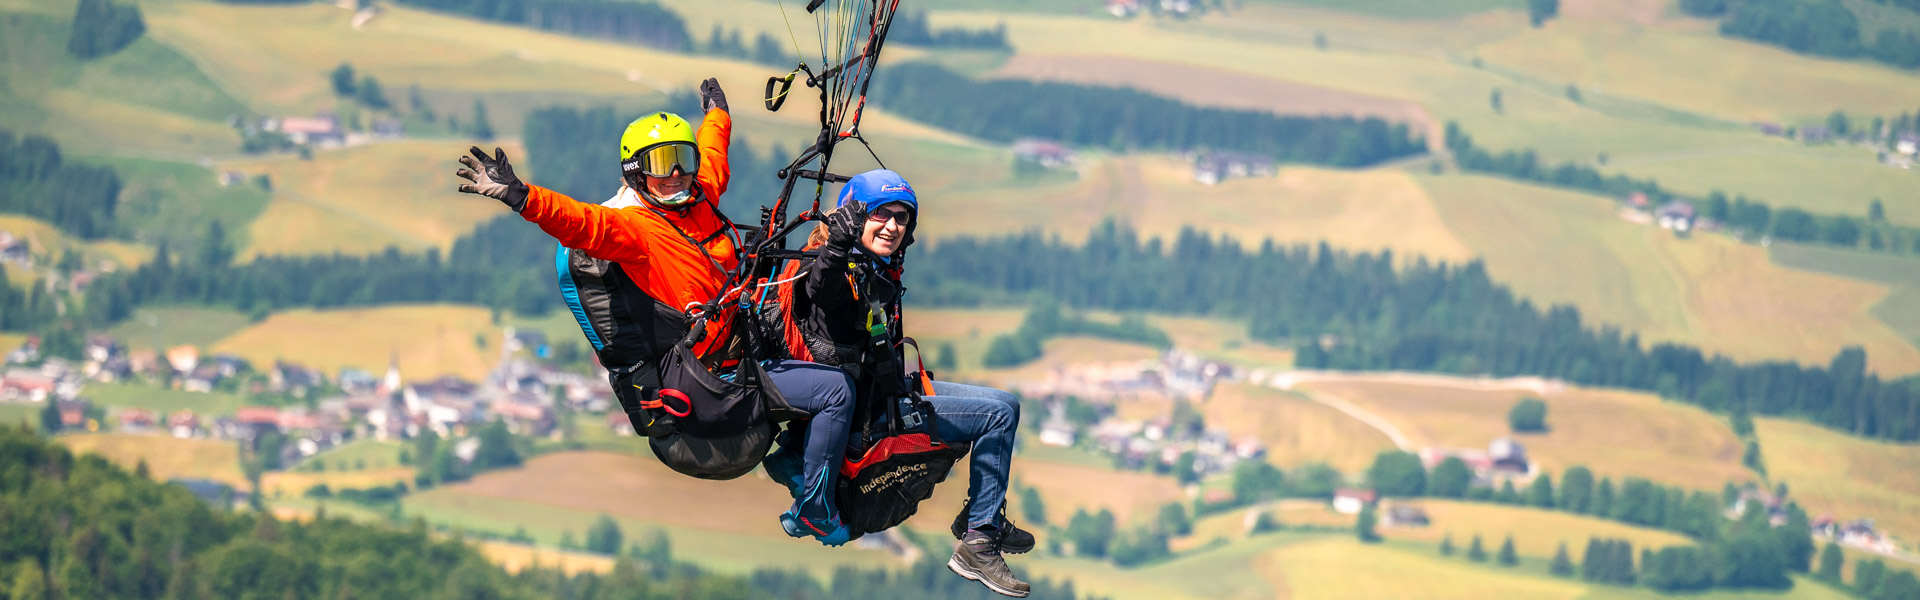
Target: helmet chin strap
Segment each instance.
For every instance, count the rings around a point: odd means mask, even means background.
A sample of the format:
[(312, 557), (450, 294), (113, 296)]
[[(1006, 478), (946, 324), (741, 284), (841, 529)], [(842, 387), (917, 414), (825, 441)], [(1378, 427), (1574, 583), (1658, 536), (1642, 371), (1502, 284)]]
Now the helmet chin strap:
[(689, 187), (685, 192), (688, 196), (688, 201), (675, 205), (667, 205), (657, 196), (648, 190), (644, 182), (637, 186), (631, 181), (627, 181), (628, 187), (633, 188), (638, 196), (655, 208), (680, 212), (684, 212), (699, 201), (699, 191), (697, 186)]

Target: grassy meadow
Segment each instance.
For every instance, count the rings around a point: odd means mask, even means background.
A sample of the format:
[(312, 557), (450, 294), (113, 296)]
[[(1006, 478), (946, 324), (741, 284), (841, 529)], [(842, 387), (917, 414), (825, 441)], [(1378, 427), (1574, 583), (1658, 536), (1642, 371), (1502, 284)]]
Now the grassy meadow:
[(1392, 423), (1417, 445), (1484, 449), (1494, 438), (1511, 436), (1526, 447), (1529, 457), (1554, 476), (1574, 465), (1585, 465), (1599, 477), (1623, 478), (1633, 476), (1692, 489), (1718, 489), (1724, 482), (1749, 480), (1753, 477), (1739, 464), (1742, 445), (1722, 420), (1702, 410), (1682, 404), (1666, 403), (1648, 394), (1573, 388), (1547, 397), (1549, 432), (1542, 434), (1512, 435), (1506, 416), (1514, 403), (1532, 392), (1390, 382), (1391, 379), (1356, 377), (1350, 380), (1309, 382), (1295, 388), (1309, 394), (1323, 394), (1345, 400)]
[[(205, 348), (252, 325), (249, 315), (226, 309), (173, 307), (169, 308), (144, 308), (135, 310), (132, 317), (107, 331), (108, 335), (133, 349), (160, 350), (179, 345), (189, 345)], [(255, 364), (256, 368), (267, 368), (272, 364)]]
[[(420, 381), (451, 374), (472, 381), (480, 380), (496, 365), (500, 332), (487, 309), (462, 305), (398, 305), (375, 308), (325, 310), (296, 310), (279, 313), (221, 340), (210, 349), (214, 352), (237, 354), (259, 367), (280, 359), (297, 362), (330, 374), (344, 367), (355, 367), (372, 372), (384, 372), (391, 358), (397, 358), (402, 372), (409, 380)], [(486, 338), (488, 349), (476, 344), (478, 338)]]
[(169, 414), (183, 410), (192, 410), (197, 415), (206, 416), (233, 415), (245, 402), (239, 395), (219, 392), (200, 393), (169, 389), (138, 383), (91, 383), (85, 389), (86, 397), (100, 405), (110, 407), (141, 408), (153, 411), (162, 418)]
[(1894, 376), (1920, 370), (1920, 350), (1869, 311), (1889, 292), (1882, 285), (1780, 267), (1769, 260), (1766, 249), (1707, 234), (1680, 240), (1667, 231), (1618, 219), (1613, 204), (1597, 197), (1480, 176), (1419, 176), (1449, 226), (1486, 263), (1490, 275), (1540, 304), (1567, 303), (1579, 307), (1588, 324), (1609, 324), (1639, 333), (1643, 340), (1678, 340), (1742, 360), (1789, 359), (1823, 365), (1845, 345), (1866, 346), (1872, 369)]
[[(0, 229), (28, 242), (30, 252), (40, 263), (55, 263), (68, 252), (79, 252), (90, 266), (98, 266), (101, 261), (111, 261), (118, 267), (127, 268), (136, 267), (152, 258), (153, 250), (140, 245), (127, 242), (110, 240), (88, 241), (75, 239), (48, 222), (36, 218), (13, 214), (0, 215)], [(8, 278), (17, 284), (38, 277), (34, 273), (9, 265)]]
[(154, 480), (161, 481), (177, 478), (204, 478), (223, 482), (239, 490), (248, 489), (248, 483), (241, 470), (237, 445), (233, 442), (204, 439), (183, 439), (162, 435), (104, 433), (62, 435), (57, 439), (77, 454), (94, 453), (130, 470), (144, 460)]
[(1783, 266), (1827, 273), (1844, 277), (1883, 284), (1892, 292), (1873, 307), (1872, 313), (1897, 332), (1915, 343), (1920, 345), (1920, 258), (1781, 243), (1775, 243), (1769, 249), (1770, 259)]
[(1380, 529), (1386, 539), (1415, 541), (1436, 548), (1442, 538), (1450, 535), (1456, 547), (1463, 553), (1474, 535), (1480, 535), (1489, 553), (1496, 551), (1506, 536), (1512, 536), (1519, 556), (1550, 560), (1560, 543), (1565, 543), (1571, 559), (1577, 564), (1584, 560), (1587, 539), (1594, 537), (1626, 539), (1636, 548), (1693, 544), (1691, 539), (1675, 533), (1562, 512), (1526, 507), (1430, 499), (1404, 502), (1424, 509), (1433, 523), (1426, 527), (1397, 527)]
[(1756, 418), (1756, 429), (1771, 479), (1788, 484), (1791, 496), (1812, 515), (1827, 514), (1844, 521), (1867, 517), (1903, 540), (1920, 536), (1920, 446), (1864, 440), (1809, 424), (1785, 419)]
[[(460, 147), (443, 142), (405, 140), (367, 145), (333, 152), (326, 161), (310, 161), (284, 157), (227, 163), (222, 167), (251, 175), (266, 174), (274, 183), (273, 199), (248, 230), (250, 242), (238, 252), (240, 256), (326, 254), (330, 253), (373, 254), (393, 246), (412, 253), (433, 247), (446, 252), (457, 237), (506, 211), (494, 201), (455, 192), (451, 176)], [(514, 144), (504, 144), (513, 156), (523, 155), (525, 151)]]
[(1236, 438), (1249, 435), (1257, 437), (1266, 445), (1269, 462), (1284, 467), (1293, 467), (1312, 462), (1324, 462), (1343, 472), (1363, 472), (1379, 452), (1395, 448), (1392, 441), (1383, 433), (1330, 407), (1272, 388), (1243, 383), (1219, 386), (1201, 408), (1209, 427), (1220, 427)]

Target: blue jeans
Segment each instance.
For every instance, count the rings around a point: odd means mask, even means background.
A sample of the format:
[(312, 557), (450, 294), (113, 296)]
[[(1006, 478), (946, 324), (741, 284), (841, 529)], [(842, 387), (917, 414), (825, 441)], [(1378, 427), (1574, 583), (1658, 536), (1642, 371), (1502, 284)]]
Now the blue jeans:
[(972, 443), (968, 500), (965, 510), (969, 529), (990, 525), (1002, 527), (998, 517), (1008, 490), (1011, 459), (1020, 409), (1018, 398), (1007, 391), (986, 387), (936, 381), (932, 384), (935, 395), (924, 397), (934, 405), (936, 430), (943, 441)]
[(795, 360), (773, 360), (766, 363), (765, 368), (768, 378), (785, 398), (789, 405), (812, 415), (807, 424), (804, 448), (800, 453), (799, 465), (793, 465), (793, 449), (786, 443), (792, 441), (783, 435), (781, 449), (768, 458), (767, 473), (794, 491), (795, 501), (790, 513), (816, 523), (837, 523), (838, 514), (832, 503), (837, 473), (847, 446), (855, 394), (852, 380), (843, 370), (830, 366)]

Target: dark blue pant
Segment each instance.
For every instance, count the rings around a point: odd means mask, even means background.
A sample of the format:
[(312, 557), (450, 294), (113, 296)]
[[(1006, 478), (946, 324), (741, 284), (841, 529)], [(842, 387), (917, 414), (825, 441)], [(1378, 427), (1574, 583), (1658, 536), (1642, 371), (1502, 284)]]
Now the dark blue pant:
[[(792, 360), (774, 360), (766, 363), (765, 370), (770, 380), (791, 406), (813, 415), (808, 424), (798, 481), (781, 481), (790, 487), (797, 487), (792, 513), (815, 522), (837, 522), (838, 515), (832, 503), (838, 468), (845, 454), (851, 422), (855, 395), (852, 379), (841, 369), (816, 363)], [(793, 476), (791, 467), (771, 463), (791, 459), (790, 438), (782, 437), (781, 451), (769, 458), (768, 473), (777, 479)]]

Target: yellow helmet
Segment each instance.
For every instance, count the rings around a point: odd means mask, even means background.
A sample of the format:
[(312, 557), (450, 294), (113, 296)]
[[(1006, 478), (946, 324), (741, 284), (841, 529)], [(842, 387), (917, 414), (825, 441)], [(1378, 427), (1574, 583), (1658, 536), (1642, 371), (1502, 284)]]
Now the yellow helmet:
[(692, 145), (696, 144), (694, 129), (687, 121), (675, 114), (664, 112), (657, 112), (637, 119), (630, 123), (622, 134), (619, 159), (623, 161), (633, 158), (636, 153), (651, 146), (660, 144), (677, 142)]
[(693, 130), (687, 121), (671, 113), (659, 112), (636, 119), (629, 125), (621, 137), (621, 158), (622, 176), (634, 190), (653, 203), (664, 207), (675, 208), (686, 205), (697, 198), (697, 190), (689, 188), (668, 197), (657, 197), (649, 191), (643, 176), (656, 177), (667, 177), (674, 174), (693, 175), (698, 172), (700, 159)]

